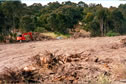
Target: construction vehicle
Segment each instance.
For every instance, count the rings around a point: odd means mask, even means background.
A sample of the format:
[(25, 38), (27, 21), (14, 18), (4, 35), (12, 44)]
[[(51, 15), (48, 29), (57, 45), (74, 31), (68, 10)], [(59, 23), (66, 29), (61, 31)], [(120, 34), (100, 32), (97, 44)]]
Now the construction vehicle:
[(21, 33), (17, 35), (16, 41), (17, 40), (19, 42), (28, 41), (32, 40), (32, 32), (27, 32), (29, 33), (25, 33), (21, 34)]

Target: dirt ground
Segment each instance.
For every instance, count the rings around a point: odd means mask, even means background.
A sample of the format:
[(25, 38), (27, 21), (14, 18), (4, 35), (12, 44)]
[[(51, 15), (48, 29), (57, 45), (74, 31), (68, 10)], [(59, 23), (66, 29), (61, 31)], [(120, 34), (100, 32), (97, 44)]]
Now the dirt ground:
[[(126, 62), (126, 47), (121, 45), (123, 44), (119, 41), (124, 38), (126, 38), (126, 36), (118, 36), (116, 37), (103, 37), (87, 38), (71, 39), (59, 40), (43, 41), (31, 42), (25, 43), (7, 44), (1, 44), (0, 47), (0, 73), (3, 72), (5, 67), (9, 67), (13, 68), (15, 67), (19, 68), (19, 69), (28, 65), (32, 63), (30, 60), (30, 58), (31, 58), (39, 53), (45, 52), (47, 50), (51, 52), (58, 50), (59, 55), (61, 53), (62, 53), (66, 55), (76, 53), (83, 52), (85, 53), (83, 53), (86, 59), (84, 60), (90, 61), (90, 62), (86, 63), (85, 61), (85, 66), (89, 66), (87, 65), (95, 67), (96, 65), (99, 66), (100, 69), (103, 70), (107, 71), (108, 70), (112, 70), (108, 68), (111, 68), (115, 66), (113, 65), (117, 65), (121, 63), (121, 64), (125, 64)], [(97, 64), (93, 63), (90, 65), (90, 63), (91, 61), (95, 61), (99, 63)], [(109, 66), (104, 64), (106, 64), (109, 63)]]

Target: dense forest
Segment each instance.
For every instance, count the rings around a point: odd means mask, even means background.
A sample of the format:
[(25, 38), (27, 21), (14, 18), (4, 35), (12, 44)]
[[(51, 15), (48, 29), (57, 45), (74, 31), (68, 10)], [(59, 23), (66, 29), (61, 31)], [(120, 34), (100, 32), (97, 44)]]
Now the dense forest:
[(70, 1), (60, 3), (58, 2), (51, 2), (46, 5), (43, 5), (39, 3), (35, 3), (29, 6), (28, 6), (20, 1), (1, 1), (0, 4), (0, 39), (2, 39), (2, 36), (5, 36), (12, 33), (10, 32), (15, 29), (18, 29), (24, 32), (30, 32), (28, 31), (37, 32), (48, 32), (46, 31), (56, 32), (64, 34), (68, 34), (70, 29), (74, 29), (74, 25), (78, 24), (80, 22), (82, 23), (81, 27), (87, 31), (91, 32), (91, 35), (94, 36), (105, 36), (108, 34), (114, 34), (121, 35), (126, 33), (126, 4), (120, 4), (118, 8), (114, 7), (106, 8), (104, 7), (100, 4), (89, 4), (89, 5), (84, 2), (81, 1), (77, 3), (74, 3)]

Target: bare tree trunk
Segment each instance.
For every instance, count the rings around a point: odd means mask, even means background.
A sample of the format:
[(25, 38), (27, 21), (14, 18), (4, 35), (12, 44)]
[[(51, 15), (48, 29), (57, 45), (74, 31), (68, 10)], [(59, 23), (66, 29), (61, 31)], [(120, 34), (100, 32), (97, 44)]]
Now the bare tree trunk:
[(104, 36), (107, 32), (107, 21), (105, 21), (104, 26)]
[(101, 19), (100, 22), (100, 26), (101, 36), (104, 36), (104, 32), (103, 23), (103, 19)]

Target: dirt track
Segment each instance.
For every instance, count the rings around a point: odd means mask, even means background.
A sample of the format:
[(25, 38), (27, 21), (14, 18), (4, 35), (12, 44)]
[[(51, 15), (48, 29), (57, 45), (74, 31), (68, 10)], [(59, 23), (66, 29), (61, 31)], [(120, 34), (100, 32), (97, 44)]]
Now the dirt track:
[(83, 51), (84, 51), (84, 54), (92, 54), (89, 56), (94, 56), (102, 59), (109, 58), (113, 59), (114, 62), (115, 60), (117, 64), (118, 62), (119, 61), (126, 60), (126, 47), (120, 47), (121, 43), (120, 42), (121, 39), (126, 38), (126, 36), (121, 36), (117, 37), (105, 37), (87, 38), (73, 39), (49, 41), (34, 42), (24, 43), (14, 44), (10, 44), (0, 45), (0, 72), (2, 72), (3, 71), (5, 67), (9, 67), (13, 68), (14, 67), (21, 68), (25, 66), (30, 64), (31, 63), (29, 59), (37, 54), (41, 52), (44, 52), (46, 50), (50, 50), (48, 51), (54, 52), (55, 50), (59, 50), (59, 53), (63, 53), (67, 55), (67, 54), (80, 52)]

